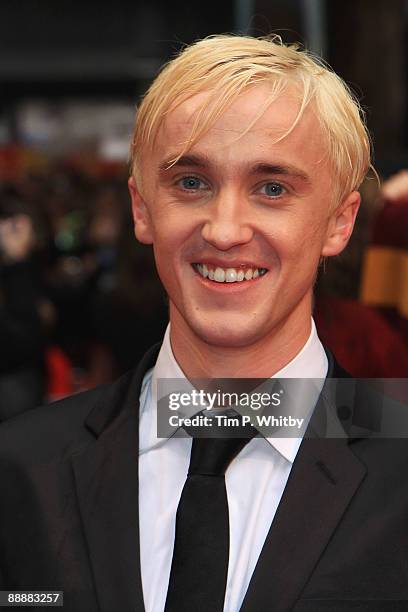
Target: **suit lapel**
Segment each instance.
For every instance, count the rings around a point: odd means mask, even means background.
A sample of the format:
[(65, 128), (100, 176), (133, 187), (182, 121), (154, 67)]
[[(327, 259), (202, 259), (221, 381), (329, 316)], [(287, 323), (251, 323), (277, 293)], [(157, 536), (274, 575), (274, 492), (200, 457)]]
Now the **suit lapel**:
[(348, 447), (348, 440), (308, 438), (302, 442), (283, 495), (248, 589), (241, 612), (255, 612), (272, 609), (276, 612), (283, 612), (291, 609), (294, 603), (299, 596), (336, 527), (365, 475), (365, 468)]
[[(272, 609), (276, 612), (284, 612), (290, 610), (301, 593), (333, 533), (366, 474), (366, 468), (349, 448), (350, 439), (345, 438), (328, 439), (317, 437), (326, 430), (326, 413), (320, 399), (296, 458), (278, 508), (257, 564), (240, 612), (255, 612)], [(328, 377), (343, 378), (350, 377), (328, 353), (329, 364)]]
[(88, 417), (86, 425), (97, 439), (72, 457), (72, 462), (80, 511), (97, 593), (98, 602), (101, 612), (116, 610), (123, 612), (144, 612), (140, 564), (138, 492), (138, 427), (139, 399), (142, 380), (146, 370), (154, 364), (158, 350), (156, 346), (146, 356), (133, 376), (126, 376), (109, 389), (102, 402), (94, 408)]

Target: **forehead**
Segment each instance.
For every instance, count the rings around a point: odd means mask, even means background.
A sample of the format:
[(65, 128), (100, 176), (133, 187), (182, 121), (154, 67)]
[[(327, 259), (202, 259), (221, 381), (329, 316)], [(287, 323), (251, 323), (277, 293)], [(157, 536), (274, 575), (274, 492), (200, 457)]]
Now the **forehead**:
[[(312, 104), (309, 104), (298, 121), (298, 116), (301, 106), (301, 93), (294, 87), (289, 86), (271, 103), (271, 89), (266, 85), (257, 85), (242, 93), (238, 97), (207, 130), (189, 149), (198, 149), (225, 159), (233, 151), (235, 156), (240, 151), (243, 157), (253, 154), (271, 154), (279, 152), (295, 156), (306, 157), (311, 164), (321, 163), (326, 147), (326, 142)], [(156, 155), (170, 159), (186, 152), (186, 146), (196, 128), (196, 120), (202, 108), (206, 109), (200, 119), (200, 124), (206, 120), (206, 113), (211, 112), (211, 105), (207, 108), (209, 93), (201, 93), (190, 98), (171, 111), (166, 117), (159, 131), (155, 149)]]
[[(229, 129), (237, 133), (242, 132), (246, 127), (243, 122), (251, 123), (259, 115), (259, 127), (269, 125), (272, 130), (279, 125), (284, 128), (285, 123), (292, 120), (295, 109), (299, 107), (300, 94), (293, 88), (288, 88), (272, 103), (272, 89), (266, 85), (257, 85), (243, 91), (238, 96), (226, 109), (222, 115), (212, 124), (211, 128)], [(207, 115), (212, 111), (220, 100), (212, 101), (208, 92), (203, 92), (189, 98), (169, 112), (163, 124), (163, 133), (174, 128), (192, 127), (200, 111), (205, 110), (202, 119), (206, 120)], [(274, 125), (271, 125), (270, 117), (264, 117), (264, 112), (269, 106), (273, 106), (275, 117)], [(284, 101), (283, 105), (278, 104), (280, 100)]]

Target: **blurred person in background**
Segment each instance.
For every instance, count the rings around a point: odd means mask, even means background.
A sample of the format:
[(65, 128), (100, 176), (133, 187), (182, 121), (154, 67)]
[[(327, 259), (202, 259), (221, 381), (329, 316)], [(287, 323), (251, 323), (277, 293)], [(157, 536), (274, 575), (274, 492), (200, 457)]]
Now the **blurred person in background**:
[[(382, 185), (381, 196), (381, 204), (374, 222), (363, 264), (361, 288), (361, 298), (363, 302), (378, 312), (401, 338), (408, 351), (408, 170), (403, 169), (389, 177)], [(408, 376), (407, 368), (404, 373), (394, 374), (396, 376)], [(395, 361), (399, 360), (395, 351)]]
[(89, 386), (109, 381), (132, 368), (152, 344), (160, 340), (167, 324), (168, 314), (165, 294), (156, 272), (153, 255), (150, 250), (135, 242), (132, 222), (124, 207), (125, 199), (120, 197), (122, 191), (108, 192), (93, 210), (89, 224), (87, 266), (95, 271), (90, 276), (89, 307), (90, 335)]
[[(373, 378), (378, 377), (400, 378), (408, 376), (408, 336), (404, 331), (403, 319), (394, 309), (381, 307), (381, 299), (368, 299), (373, 289), (377, 287), (384, 291), (385, 296), (396, 302), (395, 295), (402, 295), (408, 276), (403, 270), (404, 255), (403, 242), (408, 248), (408, 207), (401, 202), (408, 203), (407, 174), (400, 173), (381, 184), (378, 177), (373, 175), (367, 177), (360, 189), (362, 201), (356, 226), (347, 249), (337, 258), (325, 261), (321, 267), (316, 285), (314, 315), (320, 338), (336, 355), (347, 370), (355, 377)], [(395, 249), (377, 252), (378, 245), (372, 244), (373, 236), (388, 236)], [(373, 248), (377, 254), (377, 260), (373, 262)], [(369, 283), (366, 275), (369, 270)]]
[(41, 272), (36, 256), (39, 238), (36, 232), (37, 226), (31, 209), (24, 203), (16, 190), (10, 187), (4, 187), (0, 193), (0, 422), (37, 406), (44, 400), (46, 384), (46, 375), (44, 359), (48, 335), (54, 321), (54, 309), (46, 298), (41, 279)]
[(62, 348), (73, 364), (73, 383), (76, 390), (93, 387), (108, 382), (133, 367), (151, 345), (162, 337), (167, 320), (167, 308), (163, 290), (155, 271), (153, 256), (149, 250), (135, 243), (129, 209), (128, 194), (124, 180), (101, 178), (96, 183), (80, 173), (77, 178), (68, 172), (56, 199), (55, 189), (51, 189), (53, 206), (46, 205), (52, 217), (53, 233), (53, 256), (47, 275), (50, 293), (58, 310), (58, 319), (54, 337), (56, 343)]
[(45, 270), (48, 290), (58, 314), (53, 336), (53, 340), (66, 354), (74, 365), (77, 373), (86, 370), (87, 360), (87, 350), (89, 343), (89, 321), (88, 310), (89, 288), (89, 273), (83, 261), (87, 251), (86, 236), (86, 226), (89, 213), (93, 200), (93, 187), (87, 177), (59, 166), (51, 168), (46, 184), (40, 195), (40, 205), (45, 212), (50, 229), (49, 256)]

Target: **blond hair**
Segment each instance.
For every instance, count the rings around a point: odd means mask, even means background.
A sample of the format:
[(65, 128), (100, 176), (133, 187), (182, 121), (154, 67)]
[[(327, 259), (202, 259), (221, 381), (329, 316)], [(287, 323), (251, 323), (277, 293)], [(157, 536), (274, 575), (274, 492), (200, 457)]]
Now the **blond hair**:
[(312, 102), (326, 139), (328, 160), (331, 164), (335, 180), (333, 199), (340, 203), (350, 192), (359, 187), (370, 167), (371, 151), (370, 139), (364, 120), (364, 114), (359, 103), (343, 80), (325, 65), (323, 61), (294, 45), (284, 45), (279, 35), (268, 38), (255, 38), (246, 36), (216, 35), (201, 40), (187, 47), (174, 59), (165, 65), (146, 93), (137, 112), (130, 157), (132, 173), (138, 178), (141, 155), (145, 147), (153, 147), (160, 128), (167, 114), (185, 101), (198, 93), (207, 92), (206, 100), (196, 114), (190, 136), (174, 163), (205, 134), (223, 113), (244, 90), (257, 84), (271, 84), (271, 95), (267, 105), (263, 107), (243, 133), (247, 131), (290, 83), (300, 87), (301, 96), (298, 114), (289, 130), (277, 140), (282, 140), (295, 128), (307, 106)]

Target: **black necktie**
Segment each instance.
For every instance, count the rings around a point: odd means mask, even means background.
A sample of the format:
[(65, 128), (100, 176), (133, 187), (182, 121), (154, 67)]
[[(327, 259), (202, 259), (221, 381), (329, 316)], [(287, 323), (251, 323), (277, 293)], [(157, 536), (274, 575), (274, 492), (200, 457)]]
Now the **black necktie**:
[(234, 458), (257, 432), (252, 428), (247, 427), (244, 434), (249, 437), (217, 438), (193, 438), (188, 475), (181, 496), (177, 512), (175, 542), (165, 612), (222, 612), (223, 608), (228, 567), (229, 553), (229, 525), (228, 506), (225, 482), (225, 471)]

